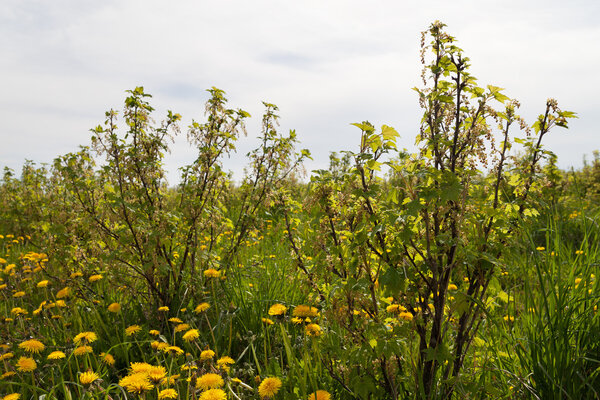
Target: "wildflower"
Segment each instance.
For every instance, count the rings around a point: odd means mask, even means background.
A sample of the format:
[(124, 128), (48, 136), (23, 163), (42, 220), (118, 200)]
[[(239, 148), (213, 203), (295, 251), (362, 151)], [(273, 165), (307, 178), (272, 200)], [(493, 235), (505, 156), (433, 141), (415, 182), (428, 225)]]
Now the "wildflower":
[(221, 389), (211, 389), (204, 392), (200, 395), (199, 400), (226, 400), (227, 397), (225, 392)]
[(99, 274), (94, 274), (96, 275), (91, 275), (88, 279), (89, 282), (92, 283), (100, 280), (103, 279), (103, 275)]
[(79, 379), (80, 383), (84, 385), (88, 385), (101, 378), (99, 376), (97, 373), (90, 371), (86, 371), (88, 372), (84, 372), (79, 375)]
[(25, 351), (29, 353), (33, 353), (37, 354), (45, 349), (45, 345), (41, 342), (35, 339), (30, 339), (19, 344), (19, 348), (21, 348), (25, 350)]
[(186, 342), (190, 342), (198, 338), (199, 336), (199, 331), (196, 329), (191, 329), (187, 331), (182, 337)]
[(21, 396), (20, 394), (16, 393), (11, 393), (13, 394), (9, 394), (3, 397), (3, 400), (19, 400)]
[(114, 357), (110, 354), (104, 353), (100, 353), (100, 357), (102, 362), (108, 365), (113, 366), (114, 366), (115, 362), (115, 361)]
[(152, 390), (154, 387), (150, 382), (146, 374), (144, 373), (137, 373), (135, 374), (129, 375), (123, 378), (119, 381), (119, 385), (126, 388), (129, 392), (133, 393), (140, 394), (146, 391)]
[(57, 300), (55, 304), (58, 307), (66, 307), (66, 302), (63, 300)]
[(276, 377), (269, 377), (264, 379), (258, 387), (258, 391), (261, 398), (271, 398), (278, 392), (282, 385), (282, 383), (280, 379)]
[(107, 309), (108, 309), (109, 312), (116, 313), (120, 312), (121, 308), (120, 304), (115, 302), (109, 305)]
[(160, 391), (158, 395), (158, 399), (160, 400), (165, 399), (176, 399), (178, 396), (178, 394), (176, 390), (174, 389), (168, 388), (170, 389), (165, 389)]
[(511, 316), (507, 315), (502, 318), (507, 322), (513, 322), (515, 318), (513, 317), (515, 316)]
[(151, 330), (150, 329), (149, 334), (153, 336), (157, 336), (161, 334), (160, 333), (158, 330)]
[(155, 350), (164, 350), (168, 347), (169, 347), (168, 343), (156, 341), (154, 341), (151, 343), (151, 347)]
[(302, 323), (303, 321), (303, 319), (301, 318), (294, 317), (290, 320), (295, 324), (297, 324), (297, 325)]
[(75, 279), (75, 278), (83, 276), (83, 273), (79, 271), (77, 271), (72, 273), (71, 272), (70, 277), (71, 279)]
[(9, 352), (2, 355), (0, 355), (0, 361), (6, 360), (10, 359), (14, 357), (14, 354), (11, 352)]
[(274, 323), (271, 319), (267, 318), (262, 318), (262, 322), (268, 325), (273, 325)]
[(165, 306), (162, 306), (158, 308), (158, 311), (161, 312), (167, 312), (169, 311), (169, 307)]
[(583, 255), (584, 253), (584, 251), (582, 250), (578, 250), (574, 253), (577, 255)]
[(222, 387), (224, 384), (224, 380), (220, 375), (213, 373), (207, 373), (198, 378), (196, 382), (196, 387), (203, 390), (214, 389)]
[(131, 336), (141, 331), (141, 327), (138, 325), (131, 325), (125, 329), (125, 332), (126, 336)]
[(535, 248), (537, 249), (535, 250), (540, 251), (544, 251), (545, 249), (545, 247), (541, 246)]
[(8, 371), (6, 372), (0, 376), (0, 379), (5, 379), (9, 377), (13, 376), (17, 373), (14, 371)]
[(93, 351), (92, 347), (87, 345), (83, 345), (83, 346), (76, 347), (73, 351), (73, 354), (76, 356), (81, 356), (86, 354), (93, 353)]
[(194, 309), (195, 314), (196, 313), (201, 313), (209, 309), (210, 307), (211, 306), (207, 303), (205, 302), (200, 304)]
[(151, 366), (147, 373), (149, 378), (153, 383), (158, 384), (162, 381), (167, 374), (165, 367), (161, 366)]
[(317, 337), (321, 336), (322, 332), (321, 328), (318, 324), (312, 323), (305, 326), (305, 334), (311, 337)]
[(215, 352), (209, 349), (208, 349), (201, 352), (200, 357), (201, 361), (204, 361), (212, 359), (215, 355)]
[(235, 361), (230, 357), (228, 356), (224, 356), (217, 360), (217, 366), (223, 370), (227, 372), (229, 371), (230, 367), (229, 368), (230, 365), (235, 363)]
[(19, 291), (13, 294), (14, 299), (15, 298), (23, 297), (26, 293), (23, 291)]
[(458, 289), (457, 285), (456, 285), (452, 283), (448, 285), (448, 290), (456, 290)]
[(205, 270), (204, 273), (203, 273), (206, 278), (218, 278), (221, 276), (221, 272), (215, 269), (212, 268)]
[(309, 394), (308, 400), (330, 400), (331, 396), (327, 391), (322, 390), (318, 390), (310, 395)]
[(271, 306), (268, 311), (268, 314), (272, 316), (277, 316), (285, 314), (287, 310), (287, 307), (281, 304), (275, 304)]
[(37, 365), (34, 359), (29, 357), (20, 357), (16, 364), (17, 366), (18, 371), (23, 372), (30, 372), (34, 371), (37, 367)]
[(171, 318), (170, 317), (168, 321), (173, 323), (180, 324), (183, 322), (180, 318), (174, 317)]
[(71, 288), (67, 286), (67, 287), (64, 288), (57, 292), (56, 297), (58, 299), (64, 298), (69, 296), (71, 293)]
[(130, 369), (132, 374), (141, 373), (148, 373), (152, 367), (152, 365), (148, 363), (144, 362), (132, 362), (130, 365)]
[(180, 355), (184, 354), (184, 352), (180, 347), (176, 346), (169, 346), (165, 348), (164, 349), (163, 351), (168, 353), (172, 355)]
[(51, 360), (55, 360), (62, 359), (66, 357), (65, 353), (61, 351), (52, 351), (47, 357), (47, 359)]
[(93, 332), (82, 332), (80, 333), (74, 337), (73, 342), (78, 345), (83, 341), (85, 343), (91, 343), (97, 340), (97, 335)]
[(48, 286), (49, 282), (48, 280), (43, 280), (39, 282), (38, 281), (37, 286), (39, 288), (44, 288)]
[(294, 308), (293, 315), (296, 317), (313, 317), (317, 316), (318, 312), (318, 310), (314, 307), (309, 306), (305, 305), (299, 305)]
[(20, 307), (16, 307), (11, 310), (11, 314), (20, 315), (24, 315), (28, 314), (28, 311)]
[(398, 314), (398, 318), (399, 318), (406, 321), (412, 321), (413, 319), (413, 314), (409, 312), (402, 312)]
[(386, 311), (392, 313), (399, 313), (407, 310), (406, 309), (404, 306), (397, 304), (392, 304), (386, 307)]
[(190, 329), (190, 325), (188, 324), (183, 323), (178, 325), (177, 325), (174, 330), (175, 334), (176, 333)]

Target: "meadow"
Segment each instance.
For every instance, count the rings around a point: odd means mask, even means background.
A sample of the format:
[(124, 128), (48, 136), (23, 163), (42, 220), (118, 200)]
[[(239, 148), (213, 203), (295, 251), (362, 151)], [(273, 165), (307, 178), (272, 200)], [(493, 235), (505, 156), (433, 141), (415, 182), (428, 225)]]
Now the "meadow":
[(329, 168), (302, 175), (302, 165), (311, 152), (297, 149), (297, 134), (277, 132), (277, 106), (265, 103), (259, 147), (249, 153), (244, 179), (235, 184), (225, 165), (250, 114), (228, 106), (224, 91), (212, 87), (203, 122), (195, 121), (185, 130), (190, 143), (199, 153), (194, 162), (180, 169), (181, 182), (169, 186), (162, 161), (173, 135), (180, 134), (179, 115), (170, 111), (162, 122), (155, 123), (150, 96), (141, 86), (128, 91), (123, 111), (107, 111), (105, 121), (92, 130), (89, 145), (59, 157), (49, 166), (26, 161), (20, 175), (6, 168), (0, 186), (0, 399), (309, 399), (600, 399), (600, 319), (598, 315), (600, 155), (578, 170), (560, 171), (555, 155), (543, 146), (543, 138), (566, 126), (575, 113), (560, 109), (557, 101), (549, 98), (536, 121), (526, 122), (517, 114), (520, 104), (493, 85), (481, 87), (469, 72), (469, 61), (441, 23), (433, 23), (423, 35), (423, 87), (415, 89), (423, 112), (415, 155), (396, 147), (396, 129), (358, 121), (356, 152), (332, 153)]

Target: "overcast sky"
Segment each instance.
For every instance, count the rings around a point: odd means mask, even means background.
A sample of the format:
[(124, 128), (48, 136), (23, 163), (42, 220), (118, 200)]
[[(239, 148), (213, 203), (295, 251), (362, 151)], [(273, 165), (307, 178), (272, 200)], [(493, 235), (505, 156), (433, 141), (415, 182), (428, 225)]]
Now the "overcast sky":
[[(581, 166), (583, 154), (599, 148), (598, 129), (600, 74), (600, 1), (509, 1), (292, 1), (278, 0), (226, 1), (195, 1), (1, 0), (0, 5), (0, 165), (19, 170), (25, 158), (44, 163), (89, 143), (89, 129), (102, 122), (106, 109), (122, 110), (126, 89), (142, 86), (152, 95), (156, 121), (162, 119), (168, 108), (183, 115), (182, 130), (193, 120), (203, 121), (204, 103), (208, 97), (206, 89), (215, 86), (226, 91), (230, 106), (247, 110), (253, 116), (247, 123), (249, 136), (239, 142), (239, 156), (225, 161), (225, 167), (239, 176), (245, 162), (244, 154), (254, 147), (260, 127), (263, 100), (279, 105), (282, 132), (295, 128), (302, 147), (311, 150), (315, 160), (307, 165), (308, 169), (327, 167), (329, 151), (356, 149), (359, 131), (349, 123), (365, 120), (393, 126), (401, 133), (400, 147), (412, 148), (422, 114), (412, 87), (420, 86), (419, 35), (436, 19), (444, 22), (472, 62), (472, 72), (482, 84), (493, 84), (507, 89), (504, 93), (521, 101), (521, 114), (532, 122), (550, 96), (558, 99), (561, 108), (579, 113), (569, 130), (554, 130), (545, 144), (559, 156), (560, 167)], [(177, 168), (192, 161), (196, 153), (180, 135), (166, 161), (171, 184), (177, 181)]]

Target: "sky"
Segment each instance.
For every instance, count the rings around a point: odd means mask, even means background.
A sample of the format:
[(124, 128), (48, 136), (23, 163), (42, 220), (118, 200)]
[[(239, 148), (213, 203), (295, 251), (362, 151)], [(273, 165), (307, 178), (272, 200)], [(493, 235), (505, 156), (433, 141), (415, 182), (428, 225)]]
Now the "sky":
[(192, 119), (203, 122), (208, 88), (215, 87), (225, 90), (230, 107), (246, 109), (253, 117), (247, 121), (248, 136), (238, 141), (238, 154), (222, 162), (240, 180), (248, 152), (258, 144), (264, 100), (279, 106), (280, 132), (296, 131), (301, 147), (310, 149), (314, 159), (306, 164), (307, 171), (327, 167), (330, 151), (357, 150), (360, 131), (349, 124), (366, 120), (395, 127), (400, 134), (399, 147), (412, 150), (422, 114), (413, 87), (420, 86), (420, 33), (436, 20), (442, 21), (471, 61), (471, 71), (481, 85), (492, 84), (506, 89), (505, 94), (521, 101), (521, 113), (531, 124), (544, 109), (546, 98), (555, 97), (562, 109), (578, 112), (579, 118), (570, 122), (570, 130), (555, 129), (547, 138), (546, 147), (557, 154), (561, 168), (581, 167), (584, 154), (600, 148), (595, 119), (599, 113), (600, 66), (600, 1), (510, 1), (383, 1), (326, 0), (312, 1), (258, 0), (249, 1), (61, 0), (3, 0), (0, 4), (0, 166), (20, 170), (25, 159), (48, 164), (56, 157), (89, 144), (90, 129), (102, 123), (107, 109), (122, 110), (127, 89), (143, 86), (153, 97), (154, 119), (161, 122), (169, 109), (182, 115), (181, 132), (165, 161), (170, 184), (178, 182), (179, 168), (193, 161), (197, 152), (186, 142), (185, 132)]

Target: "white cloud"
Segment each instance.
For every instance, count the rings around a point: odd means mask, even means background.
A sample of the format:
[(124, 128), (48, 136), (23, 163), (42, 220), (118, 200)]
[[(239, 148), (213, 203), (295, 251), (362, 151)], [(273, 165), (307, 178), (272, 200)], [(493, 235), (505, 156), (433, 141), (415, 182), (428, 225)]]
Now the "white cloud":
[[(530, 120), (542, 110), (546, 97), (556, 97), (562, 107), (579, 112), (580, 119), (573, 122), (568, 136), (558, 132), (548, 140), (549, 148), (558, 154), (561, 165), (580, 164), (582, 154), (596, 148), (594, 119), (598, 103), (594, 91), (600, 84), (596, 69), (600, 56), (595, 50), (600, 39), (600, 25), (597, 20), (600, 5), (591, 1), (560, 2), (556, 1), (435, 1), (426, 3), (387, 1), (320, 1), (286, 2), (273, 0), (204, 2), (192, 1), (48, 1), (6, 0), (0, 6), (0, 74), (3, 88), (0, 94), (1, 139), (0, 156), (4, 164), (18, 169), (24, 158), (45, 162), (88, 141), (88, 129), (102, 122), (104, 110), (121, 107), (126, 90), (142, 84), (153, 96), (158, 120), (168, 107), (182, 114), (186, 125), (194, 118), (201, 119), (207, 88), (216, 86), (227, 91), (231, 106), (245, 108), (255, 116), (247, 123), (252, 136), (259, 131), (262, 99), (280, 106), (281, 129), (296, 129), (303, 146), (312, 149), (316, 159), (309, 167), (325, 167), (329, 151), (355, 148), (358, 132), (348, 124), (366, 119), (378, 125), (384, 123), (395, 126), (402, 135), (401, 146), (412, 147), (421, 115), (410, 87), (419, 85), (419, 35), (433, 20), (442, 19), (472, 62), (472, 71), (482, 84), (495, 84), (506, 88), (506, 93), (522, 100), (522, 113)], [(176, 180), (176, 167), (190, 161), (195, 155), (181, 136), (168, 161), (171, 181)], [(228, 167), (240, 173), (244, 161), (242, 155), (229, 161)], [(251, 137), (240, 141), (240, 155), (246, 154), (254, 142)]]

